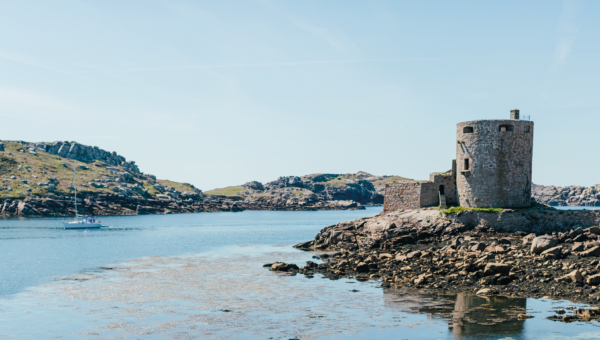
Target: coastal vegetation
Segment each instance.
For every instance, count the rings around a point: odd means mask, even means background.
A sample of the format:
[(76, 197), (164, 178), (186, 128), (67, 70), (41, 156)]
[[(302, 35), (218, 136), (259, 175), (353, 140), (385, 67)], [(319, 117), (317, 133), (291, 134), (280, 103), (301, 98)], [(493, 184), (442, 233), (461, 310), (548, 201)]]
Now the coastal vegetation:
[[(190, 184), (164, 180), (158, 180), (153, 176), (148, 176), (129, 173), (126, 169), (97, 160), (84, 162), (48, 153), (30, 146), (28, 143), (16, 141), (2, 141), (4, 151), (0, 152), (0, 199), (16, 199), (34, 196), (45, 197), (61, 197), (73, 190), (73, 168), (77, 167), (77, 188), (80, 193), (111, 194), (116, 192), (115, 187), (123, 188), (133, 196), (150, 197), (169, 191), (180, 192), (195, 192), (199, 191)], [(124, 190), (118, 189), (119, 193)], [(132, 181), (136, 183), (127, 183)]]
[(246, 191), (244, 187), (240, 186), (229, 186), (231, 187), (219, 188), (215, 189), (204, 192), (209, 195), (215, 195), (224, 196), (237, 197), (241, 198)]
[(457, 207), (451, 207), (442, 211), (445, 214), (456, 214), (465, 211), (486, 212), (501, 212), (505, 210), (506, 209), (500, 208), (477, 208), (463, 207), (459, 206)]

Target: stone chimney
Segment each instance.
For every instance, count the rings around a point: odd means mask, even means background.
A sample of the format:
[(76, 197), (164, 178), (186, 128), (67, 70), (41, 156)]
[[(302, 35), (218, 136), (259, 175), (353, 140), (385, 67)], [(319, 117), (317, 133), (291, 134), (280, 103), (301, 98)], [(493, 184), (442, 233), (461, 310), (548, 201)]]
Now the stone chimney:
[(511, 114), (510, 118), (513, 120), (519, 120), (520, 118), (520, 111), (518, 109), (510, 110)]

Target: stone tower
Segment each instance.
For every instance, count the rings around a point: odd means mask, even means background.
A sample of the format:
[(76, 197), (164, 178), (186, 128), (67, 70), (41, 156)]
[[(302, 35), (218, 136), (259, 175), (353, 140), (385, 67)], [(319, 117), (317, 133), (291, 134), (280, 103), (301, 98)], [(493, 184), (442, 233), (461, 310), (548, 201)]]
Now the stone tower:
[(533, 134), (533, 122), (519, 120), (519, 110), (511, 110), (511, 120), (480, 120), (465, 122), (457, 124), (457, 150), (456, 154), (457, 168), (457, 177), (456, 181), (459, 204), (464, 207), (487, 208), (508, 208), (527, 207), (531, 205)]

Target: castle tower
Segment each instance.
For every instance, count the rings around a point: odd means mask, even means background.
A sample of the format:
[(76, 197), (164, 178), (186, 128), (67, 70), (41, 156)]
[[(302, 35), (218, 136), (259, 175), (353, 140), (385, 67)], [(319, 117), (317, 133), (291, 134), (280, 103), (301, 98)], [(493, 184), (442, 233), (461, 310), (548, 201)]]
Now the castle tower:
[(519, 110), (511, 110), (511, 120), (480, 120), (465, 122), (457, 124), (457, 150), (456, 154), (457, 170), (457, 191), (459, 204), (464, 207), (487, 208), (508, 208), (527, 207), (531, 205), (533, 134), (533, 122), (519, 120)]

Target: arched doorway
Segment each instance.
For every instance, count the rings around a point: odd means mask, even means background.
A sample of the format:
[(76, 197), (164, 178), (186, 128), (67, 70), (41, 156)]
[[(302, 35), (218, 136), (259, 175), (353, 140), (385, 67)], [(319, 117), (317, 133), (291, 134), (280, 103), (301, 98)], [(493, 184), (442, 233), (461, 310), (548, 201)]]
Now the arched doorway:
[(445, 190), (444, 185), (440, 185), (439, 188), (439, 194), (441, 195), (445, 195)]

